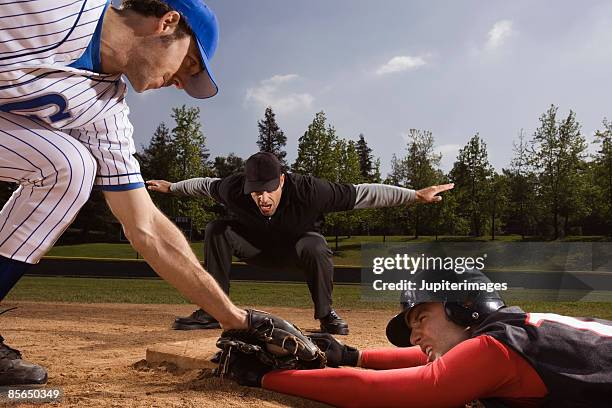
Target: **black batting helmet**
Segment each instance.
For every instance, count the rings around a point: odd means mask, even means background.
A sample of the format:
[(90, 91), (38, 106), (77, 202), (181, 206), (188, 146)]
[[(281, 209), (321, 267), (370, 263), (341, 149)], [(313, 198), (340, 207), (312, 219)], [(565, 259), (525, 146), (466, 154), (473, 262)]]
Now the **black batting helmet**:
[[(453, 271), (424, 271), (414, 276), (411, 280), (417, 289), (404, 291), (401, 296), (400, 302), (402, 311), (389, 321), (386, 330), (387, 339), (393, 344), (399, 347), (407, 347), (412, 345), (410, 341), (411, 329), (407, 323), (407, 316), (414, 307), (422, 303), (435, 302), (443, 303), (445, 312), (449, 320), (463, 327), (479, 325), (485, 317), (505, 306), (504, 302), (498, 292), (494, 290), (480, 289), (493, 284), (480, 270), (472, 269), (460, 274)], [(430, 285), (446, 282), (450, 283), (461, 284), (470, 288), (454, 290), (440, 289), (442, 290), (422, 289), (424, 283)]]

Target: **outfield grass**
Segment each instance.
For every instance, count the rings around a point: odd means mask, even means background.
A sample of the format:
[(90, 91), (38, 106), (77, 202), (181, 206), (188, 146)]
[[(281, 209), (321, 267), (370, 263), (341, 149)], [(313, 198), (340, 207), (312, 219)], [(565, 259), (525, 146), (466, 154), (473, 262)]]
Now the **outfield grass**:
[[(118, 279), (96, 278), (46, 277), (26, 277), (22, 278), (6, 299), (9, 300), (46, 301), (97, 303), (107, 303), (172, 304), (189, 303), (177, 290), (161, 279)], [(310, 308), (311, 300), (306, 284), (295, 283), (247, 282), (231, 282), (231, 297), (234, 302), (241, 304)], [(365, 302), (361, 301), (359, 287), (355, 285), (335, 285), (334, 297), (336, 302), (346, 308), (379, 308), (394, 307), (395, 303)]]
[[(136, 252), (129, 243), (90, 243), (86, 244), (64, 245), (54, 246), (47, 254), (47, 256), (63, 257), (86, 258), (127, 259), (135, 259), (139, 258)], [(201, 260), (203, 256), (203, 243), (192, 243), (191, 247)]]
[[(23, 277), (5, 300), (99, 303), (176, 304), (189, 303), (172, 287), (161, 279), (128, 279), (41, 277)], [(312, 305), (309, 293), (305, 284), (261, 282), (232, 282), (231, 297), (234, 302), (240, 305), (252, 305), (270, 307), (278, 306), (311, 309)], [(551, 312), (574, 316), (590, 316), (612, 320), (612, 303), (600, 302), (523, 302), (516, 302), (526, 311)], [(342, 285), (336, 284), (334, 290), (334, 304), (340, 309), (383, 309), (394, 310), (398, 308), (397, 302), (366, 302), (362, 300), (359, 285)]]
[[(47, 256), (90, 258), (136, 259), (138, 255), (128, 243), (94, 243), (90, 244), (65, 245), (53, 247)], [(363, 236), (339, 237), (337, 251), (335, 237), (328, 235), (327, 240), (330, 246), (334, 251), (334, 265), (360, 265), (362, 261), (361, 256), (361, 245), (367, 243), (383, 243), (383, 236)], [(385, 242), (427, 243), (436, 241), (434, 236), (425, 236), (415, 239), (411, 236), (384, 236)], [(485, 242), (490, 241), (490, 237), (438, 236), (438, 242)], [(605, 241), (605, 237), (593, 236), (568, 236), (563, 241), (568, 242), (589, 241)], [(522, 242), (521, 236), (517, 235), (495, 237), (497, 242)], [(203, 260), (203, 242), (192, 242), (191, 247), (201, 261)]]

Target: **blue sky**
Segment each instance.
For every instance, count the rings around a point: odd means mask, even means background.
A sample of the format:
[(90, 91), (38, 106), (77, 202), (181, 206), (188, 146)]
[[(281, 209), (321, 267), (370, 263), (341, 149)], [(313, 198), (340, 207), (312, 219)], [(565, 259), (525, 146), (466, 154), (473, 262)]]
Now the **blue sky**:
[(257, 1), (209, 0), (208, 4), (217, 13), (221, 30), (219, 46), (211, 64), (221, 92), (210, 100), (196, 100), (177, 90), (168, 89), (128, 95), (137, 146), (147, 144), (156, 126), (162, 121), (170, 124), (170, 107), (184, 105), (200, 107), (203, 127), (212, 155), (226, 155), (231, 152), (245, 157), (256, 151), (257, 123), (268, 104), (276, 111), (278, 123), (288, 136), (287, 150), (290, 163), (295, 159), (297, 142), (317, 112), (323, 110), (341, 138), (356, 139), (363, 132), (376, 157), (381, 157), (383, 174), (389, 171), (391, 155), (405, 153), (407, 131), (411, 128), (432, 130), (439, 151), (443, 154), (442, 169), (449, 170), (459, 149), (478, 131), (488, 145), (490, 162), (498, 169), (507, 166), (512, 156), (512, 144), (522, 128), (529, 138), (538, 125), (538, 118), (553, 103), (564, 117), (573, 108), (589, 142), (604, 117), (612, 118), (610, 69), (612, 65), (612, 1), (576, 1), (429, 1), (383, 0), (377, 2), (357, 0)]

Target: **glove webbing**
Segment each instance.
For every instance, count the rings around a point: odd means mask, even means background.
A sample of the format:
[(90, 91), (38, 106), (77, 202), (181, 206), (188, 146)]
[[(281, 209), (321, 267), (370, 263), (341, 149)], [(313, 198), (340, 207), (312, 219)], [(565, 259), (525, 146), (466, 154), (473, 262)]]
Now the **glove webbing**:
[[(288, 335), (283, 338), (281, 346), (282, 349), (295, 356), (299, 350), (299, 343), (296, 336), (292, 335)], [(264, 331), (261, 332), (257, 331), (257, 333), (262, 333), (265, 337), (265, 341), (267, 342), (272, 339), (273, 339), (273, 335), (276, 328), (275, 328), (273, 320), (267, 317), (264, 321), (268, 327), (264, 328)], [(292, 341), (294, 345), (293, 351), (287, 348), (287, 341)], [(263, 326), (263, 324), (256, 329), (259, 330), (259, 327)]]

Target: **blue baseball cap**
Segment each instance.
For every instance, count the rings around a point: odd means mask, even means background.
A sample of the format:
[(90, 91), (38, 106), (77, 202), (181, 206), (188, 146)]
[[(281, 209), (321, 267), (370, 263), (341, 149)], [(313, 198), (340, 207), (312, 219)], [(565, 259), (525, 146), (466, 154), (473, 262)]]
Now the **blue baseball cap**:
[(199, 50), (202, 63), (204, 70), (188, 79), (184, 85), (185, 91), (191, 96), (195, 98), (202, 99), (211, 97), (217, 94), (218, 88), (215, 82), (213, 74), (210, 68), (210, 62), (215, 52), (217, 46), (219, 33), (218, 22), (216, 17), (212, 10), (205, 4), (203, 0), (162, 0), (172, 8), (181, 14), (192, 31), (196, 40)]

